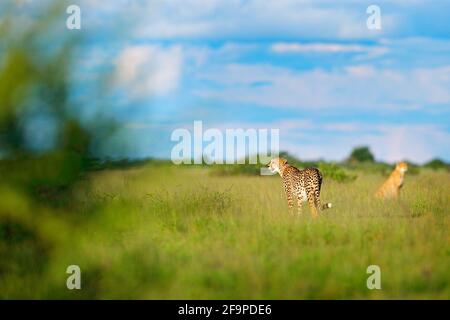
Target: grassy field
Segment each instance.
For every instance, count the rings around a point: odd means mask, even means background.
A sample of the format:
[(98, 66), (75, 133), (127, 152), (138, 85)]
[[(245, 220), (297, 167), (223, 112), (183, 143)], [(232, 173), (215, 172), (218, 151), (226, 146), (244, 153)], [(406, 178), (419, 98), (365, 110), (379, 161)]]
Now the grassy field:
[[(89, 178), (76, 186), (74, 198), (60, 205), (67, 211), (63, 219), (58, 218), (58, 208), (50, 209), (32, 203), (25, 197), (11, 191), (0, 206), (0, 210), (11, 212), (3, 221), (22, 221), (26, 227), (15, 227), (15, 242), (0, 242), (0, 298), (48, 298), (231, 299), (308, 299), (450, 298), (450, 256), (449, 173), (423, 170), (420, 174), (407, 176), (400, 202), (378, 202), (372, 196), (384, 176), (360, 173), (354, 181), (343, 183), (325, 179), (322, 191), (322, 200), (333, 203), (334, 207), (313, 220), (306, 205), (301, 216), (289, 216), (279, 177), (239, 176), (217, 176), (203, 168), (148, 165), (126, 170), (108, 170), (90, 174)], [(82, 290), (66, 290), (66, 267), (73, 264), (79, 265), (82, 272)], [(371, 264), (380, 265), (382, 290), (369, 290), (366, 286), (366, 268)]]

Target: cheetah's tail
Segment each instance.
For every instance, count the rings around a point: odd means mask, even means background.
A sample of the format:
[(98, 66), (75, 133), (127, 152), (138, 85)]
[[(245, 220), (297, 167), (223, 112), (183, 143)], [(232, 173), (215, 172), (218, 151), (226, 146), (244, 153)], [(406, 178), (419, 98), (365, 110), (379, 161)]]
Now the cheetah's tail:
[(323, 204), (322, 208), (323, 210), (328, 209), (332, 207), (332, 203), (326, 203), (324, 204)]

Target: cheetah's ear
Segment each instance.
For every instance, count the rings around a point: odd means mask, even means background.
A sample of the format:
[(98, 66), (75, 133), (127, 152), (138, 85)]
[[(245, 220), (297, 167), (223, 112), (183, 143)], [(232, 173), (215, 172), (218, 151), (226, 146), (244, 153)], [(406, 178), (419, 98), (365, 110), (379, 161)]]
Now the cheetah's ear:
[(279, 161), (280, 165), (283, 166), (287, 164), (287, 160), (283, 158), (280, 158)]

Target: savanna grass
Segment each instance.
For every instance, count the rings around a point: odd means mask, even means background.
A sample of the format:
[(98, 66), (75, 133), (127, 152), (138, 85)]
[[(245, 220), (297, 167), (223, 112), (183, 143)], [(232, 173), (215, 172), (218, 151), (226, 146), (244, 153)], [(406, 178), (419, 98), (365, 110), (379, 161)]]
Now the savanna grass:
[[(354, 181), (343, 183), (325, 179), (322, 189), (322, 201), (333, 202), (333, 208), (324, 212), (319, 219), (312, 219), (306, 206), (301, 217), (288, 213), (279, 177), (239, 176), (218, 176), (203, 168), (187, 168), (171, 166), (145, 167), (134, 169), (97, 172), (76, 187), (76, 224), (63, 223), (45, 231), (62, 235), (58, 237), (41, 233), (46, 256), (34, 256), (21, 246), (15, 248), (14, 257), (28, 266), (18, 270), (9, 270), (0, 277), (1, 297), (50, 298), (95, 298), (192, 299), (337, 299), (352, 298), (386, 299), (450, 298), (450, 260), (449, 173), (423, 170), (419, 175), (407, 176), (400, 201), (381, 202), (374, 199), (373, 194), (384, 177), (358, 172)], [(82, 290), (67, 291), (65, 268), (71, 264), (80, 265), (82, 272)], [(382, 290), (370, 290), (366, 287), (367, 267), (373, 264), (381, 266)]]

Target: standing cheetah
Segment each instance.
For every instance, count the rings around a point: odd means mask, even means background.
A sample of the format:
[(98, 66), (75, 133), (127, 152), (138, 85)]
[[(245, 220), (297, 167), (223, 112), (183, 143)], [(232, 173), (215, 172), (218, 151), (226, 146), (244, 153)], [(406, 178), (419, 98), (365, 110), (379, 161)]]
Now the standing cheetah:
[(317, 217), (319, 212), (323, 209), (331, 208), (331, 203), (327, 203), (321, 206), (320, 199), (320, 193), (322, 181), (322, 176), (320, 172), (317, 168), (308, 168), (300, 170), (295, 167), (288, 164), (286, 159), (280, 158), (273, 158), (268, 165), (268, 168), (274, 173), (278, 172), (282, 178), (289, 208), (293, 209), (293, 197), (297, 197), (298, 213), (300, 214), (302, 210), (302, 203), (308, 201), (311, 211), (313, 217)]
[(401, 187), (403, 186), (404, 176), (408, 168), (407, 163), (403, 162), (399, 162), (396, 166), (395, 170), (391, 174), (389, 177), (377, 191), (376, 196), (381, 199), (388, 199), (397, 198), (399, 194)]

